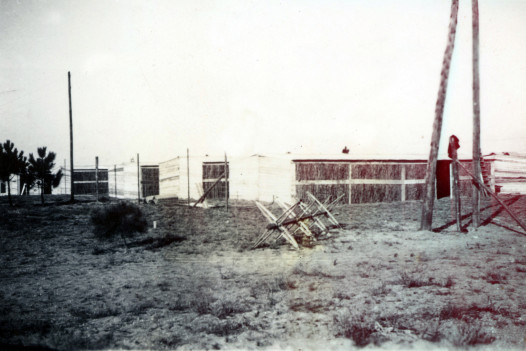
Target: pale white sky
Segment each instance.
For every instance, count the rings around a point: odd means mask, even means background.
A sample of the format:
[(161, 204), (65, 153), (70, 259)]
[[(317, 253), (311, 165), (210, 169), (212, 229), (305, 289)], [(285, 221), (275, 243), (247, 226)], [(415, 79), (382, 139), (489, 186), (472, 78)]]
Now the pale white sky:
[[(339, 153), (346, 144), (353, 153), (428, 154), (441, 65), (446, 43), (451, 1), (442, 0), (393, 0), (185, 1), (60, 1), (22, 1), (0, 0), (0, 142), (10, 139), (27, 154), (44, 145), (56, 152), (59, 165), (69, 158), (69, 129), (67, 71), (72, 72), (75, 164), (91, 164), (98, 155), (103, 165), (127, 161), (138, 152), (142, 160), (165, 161), (177, 155), (185, 155), (187, 146), (193, 154), (227, 154), (234, 155), (293, 152)], [(526, 44), (526, 1), (500, 0), (480, 0), (480, 25), (482, 153), (512, 151), (526, 153)], [(461, 139), (461, 152), (470, 156), (472, 139), (471, 40), (471, 1), (461, 1), (456, 44), (451, 70), (440, 152), (446, 152), (448, 135), (455, 134)]]

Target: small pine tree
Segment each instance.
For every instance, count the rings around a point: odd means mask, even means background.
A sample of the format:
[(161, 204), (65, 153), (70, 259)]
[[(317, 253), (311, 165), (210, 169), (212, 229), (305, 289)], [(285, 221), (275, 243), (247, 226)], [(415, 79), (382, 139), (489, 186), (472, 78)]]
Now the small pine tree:
[(46, 189), (51, 192), (52, 187), (57, 187), (59, 184), (62, 177), (62, 171), (60, 170), (55, 173), (51, 173), (55, 165), (54, 161), (57, 155), (53, 152), (47, 153), (47, 147), (42, 147), (37, 149), (38, 154), (38, 158), (35, 159), (32, 153), (29, 156), (29, 172), (33, 174), (41, 190), (41, 201), (44, 205), (44, 193)]
[(34, 173), (30, 171), (30, 165), (31, 165), (27, 159), (27, 157), (23, 157), (22, 167), (21, 167), (19, 175), (20, 173), (21, 193), (22, 196), (22, 190), (24, 189), (25, 194), (29, 194), (29, 191), (35, 186), (36, 180)]
[(14, 144), (10, 140), (6, 140), (6, 142), (0, 145), (0, 181), (6, 182), (8, 193), (8, 199), (10, 206), (13, 206), (11, 194), (10, 183), (14, 176), (20, 173), (25, 163), (25, 158), (23, 155), (23, 151), (18, 152), (17, 148), (14, 148)]

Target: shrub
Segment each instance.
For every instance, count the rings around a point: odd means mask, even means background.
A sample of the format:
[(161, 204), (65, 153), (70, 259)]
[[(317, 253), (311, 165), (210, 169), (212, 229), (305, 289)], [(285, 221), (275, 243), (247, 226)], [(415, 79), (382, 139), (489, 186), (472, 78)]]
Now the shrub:
[(116, 235), (120, 235), (123, 239), (127, 236), (131, 236), (138, 232), (145, 232), (147, 228), (147, 223), (140, 208), (136, 205), (126, 202), (119, 202), (119, 203), (108, 205), (93, 211), (91, 217), (91, 221), (94, 227), (93, 231), (96, 236), (100, 238), (112, 238)]
[(363, 347), (371, 343), (378, 344), (380, 340), (375, 335), (375, 330), (374, 321), (364, 315), (353, 314), (349, 312), (341, 314), (334, 315), (334, 322), (337, 332), (336, 336), (341, 336), (353, 340), (357, 347)]
[(506, 275), (503, 274), (497, 271), (493, 270), (494, 271), (488, 271), (486, 275), (483, 279), (487, 281), (488, 283), (493, 284), (501, 284), (505, 283), (507, 279)]
[(463, 347), (479, 345), (487, 345), (493, 343), (496, 339), (495, 337), (487, 333), (482, 329), (480, 325), (477, 324), (473, 325), (463, 323), (457, 326), (456, 331), (454, 329), (449, 337), (454, 346), (459, 347)]

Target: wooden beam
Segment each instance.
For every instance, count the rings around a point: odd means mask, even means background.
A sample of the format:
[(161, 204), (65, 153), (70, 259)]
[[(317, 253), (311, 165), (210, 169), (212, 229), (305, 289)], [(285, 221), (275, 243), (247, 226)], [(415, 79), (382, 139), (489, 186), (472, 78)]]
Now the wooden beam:
[(339, 227), (341, 227), (339, 223), (336, 219), (324, 205), (311, 193), (307, 191), (307, 195), (314, 201), (321, 210), (321, 212), (324, 212), (332, 223), (333, 224)]
[(198, 200), (194, 205), (193, 207), (195, 207), (206, 198), (206, 197), (216, 185), (220, 182), (223, 177), (225, 177), (225, 172), (223, 172), (217, 180), (212, 184), (210, 188), (205, 191), (204, 193)]
[(511, 210), (495, 193), (480, 180), (476, 177), (465, 167), (459, 162), (457, 160), (457, 164), (461, 167), (474, 179), (476, 183), (495, 199), (499, 202), (499, 203), (522, 228), (526, 231), (526, 225), (523, 223), (521, 221)]

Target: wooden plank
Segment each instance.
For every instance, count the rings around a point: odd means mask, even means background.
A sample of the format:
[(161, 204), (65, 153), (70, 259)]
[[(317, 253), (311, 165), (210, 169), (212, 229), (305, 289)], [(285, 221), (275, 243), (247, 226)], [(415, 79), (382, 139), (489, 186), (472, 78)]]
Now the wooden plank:
[(297, 221), (292, 223), (292, 224), (297, 226), (299, 230), (300, 230), (306, 235), (310, 237), (314, 238), (313, 234), (305, 223), (303, 223), (304, 218), (299, 218), (293, 210), (293, 209), (299, 205), (299, 202), (292, 206), (287, 205), (279, 199), (277, 199), (276, 202), (282, 209), (289, 212), (288, 218)]
[[(321, 233), (322, 234), (327, 233), (330, 231), (329, 230), (325, 225), (318, 217), (314, 216), (313, 217), (314, 225), (315, 225), (320, 229)], [(302, 202), (300, 204), (300, 208), (301, 208), (303, 212), (300, 216), (303, 216), (307, 214), (310, 214), (310, 207), (314, 205), (312, 204), (308, 205)]]
[(343, 198), (345, 194), (341, 194), (341, 195), (337, 197), (334, 201), (331, 202), (327, 205), (326, 206), (328, 210), (332, 210), (334, 208), (341, 198)]
[(341, 227), (339, 223), (336, 219), (330, 212), (314, 195), (309, 192), (307, 192), (307, 194), (313, 201), (317, 203), (317, 204), (326, 214), (332, 223), (337, 226)]
[(352, 184), (350, 185), (359, 184), (383, 184), (396, 185), (419, 184), (425, 184), (425, 179), (407, 179), (403, 180), (383, 179), (352, 179), (343, 181), (339, 180), (306, 180), (296, 181), (295, 185), (341, 185)]
[(204, 200), (206, 197), (211, 191), (221, 180), (225, 175), (224, 171), (223, 173), (216, 181), (199, 199), (194, 205), (195, 208), (200, 202), (204, 201)]

